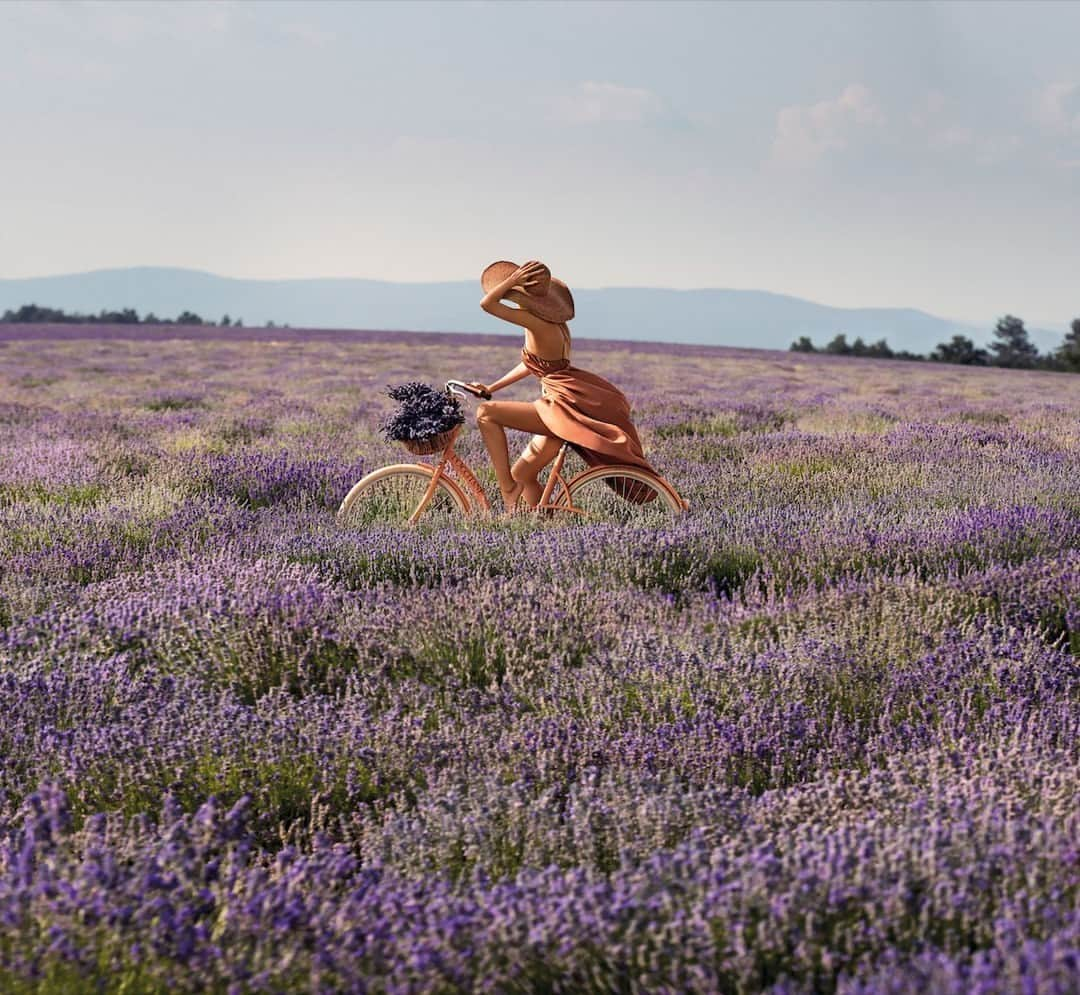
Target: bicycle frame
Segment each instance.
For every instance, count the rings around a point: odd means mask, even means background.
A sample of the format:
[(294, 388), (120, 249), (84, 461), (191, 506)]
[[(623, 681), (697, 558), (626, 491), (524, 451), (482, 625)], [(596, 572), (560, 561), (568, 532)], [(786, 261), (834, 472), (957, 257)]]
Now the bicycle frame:
[[(491, 508), (489, 500), (480, 482), (469, 466), (456, 452), (454, 446), (460, 430), (458, 425), (443, 451), (419, 504), (408, 520), (410, 524), (415, 523), (423, 513), (433, 497), (441, 479), (445, 477), (459, 480), (474, 506), (473, 510), (488, 513)], [(566, 456), (568, 444), (564, 442), (550, 467), (541, 497), (533, 511), (558, 510), (583, 514), (583, 510), (570, 504), (568, 483), (561, 473)], [(558, 499), (553, 502), (552, 497), (559, 486)], [(449, 470), (454, 476), (450, 477)]]

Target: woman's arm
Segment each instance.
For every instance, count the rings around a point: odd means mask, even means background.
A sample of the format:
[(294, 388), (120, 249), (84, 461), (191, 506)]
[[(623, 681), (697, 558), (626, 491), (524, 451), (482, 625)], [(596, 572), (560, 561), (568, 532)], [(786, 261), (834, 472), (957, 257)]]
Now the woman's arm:
[(487, 310), (491, 304), (499, 302), (505, 297), (507, 292), (515, 286), (519, 286), (522, 278), (520, 268), (511, 273), (502, 281), (493, 287), (484, 296), (481, 301), (481, 308)]
[(500, 302), (512, 288), (526, 288), (537, 283), (537, 277), (542, 270), (542, 263), (531, 261), (524, 264), (491, 289), (481, 300), (481, 309), (502, 319), (523, 327), (531, 328), (534, 323), (533, 315), (522, 309), (511, 309)]
[(530, 372), (524, 363), (520, 363), (498, 380), (489, 385), (480, 384), (479, 382), (473, 382), (470, 386), (483, 386), (490, 394), (494, 392), (519, 381), (530, 375)]

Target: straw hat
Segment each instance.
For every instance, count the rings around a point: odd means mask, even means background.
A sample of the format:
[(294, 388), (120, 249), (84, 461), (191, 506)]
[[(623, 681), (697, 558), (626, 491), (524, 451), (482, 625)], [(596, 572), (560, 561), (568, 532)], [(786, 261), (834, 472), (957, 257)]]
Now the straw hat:
[[(574, 316), (574, 304), (570, 290), (565, 283), (551, 276), (550, 269), (542, 263), (543, 269), (537, 285), (529, 289), (519, 286), (511, 288), (516, 294), (512, 300), (542, 319), (557, 324), (571, 320)], [(482, 290), (488, 292), (518, 269), (518, 264), (502, 260), (491, 263), (481, 274)]]

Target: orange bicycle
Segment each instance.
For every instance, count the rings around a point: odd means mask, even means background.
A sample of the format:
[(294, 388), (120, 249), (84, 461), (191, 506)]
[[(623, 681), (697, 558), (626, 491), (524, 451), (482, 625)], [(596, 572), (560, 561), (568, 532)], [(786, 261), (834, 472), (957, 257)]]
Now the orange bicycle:
[[(415, 455), (439, 455), (439, 459), (433, 464), (419, 462), (394, 464), (372, 471), (353, 486), (341, 503), (337, 518), (349, 524), (400, 523), (415, 524), (424, 516), (431, 519), (490, 514), (491, 505), (480, 481), (454, 448), (461, 425), (428, 440), (402, 442)], [(607, 465), (586, 469), (567, 479), (562, 473), (569, 444), (564, 442), (550, 467), (535, 513), (572, 515), (589, 520), (608, 520), (644, 524), (682, 514), (689, 506), (666, 479), (635, 466)], [(455, 379), (445, 383), (445, 391), (458, 396), (491, 397)], [(633, 493), (633, 502), (619, 495)]]

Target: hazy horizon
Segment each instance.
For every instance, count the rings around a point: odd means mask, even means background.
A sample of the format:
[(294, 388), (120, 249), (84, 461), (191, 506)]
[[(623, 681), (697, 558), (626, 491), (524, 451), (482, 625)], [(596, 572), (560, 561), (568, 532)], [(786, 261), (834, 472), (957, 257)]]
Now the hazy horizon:
[(1080, 34), (1080, 3), (409, 3), (36, 3), (0, 4), (0, 78), (16, 96), (0, 108), (5, 134), (23, 136), (0, 164), (9, 234), (0, 241), (0, 278), (27, 278), (141, 266), (181, 267), (237, 279), (353, 278), (405, 283), (473, 281), (492, 259), (542, 258), (573, 288), (752, 289), (844, 308), (897, 307), (978, 324), (1012, 312), (1031, 324), (1062, 331), (1079, 312), (1080, 80), (1073, 43)]
[[(455, 280), (390, 280), (361, 276), (260, 277), (237, 276), (194, 267), (151, 266), (135, 264), (131, 266), (104, 267), (53, 274), (35, 274), (14, 279), (45, 279), (58, 276), (82, 276), (97, 272), (136, 269), (180, 269), (231, 280), (253, 280), (269, 282), (296, 280), (366, 280), (397, 285), (469, 282), (467, 278)], [(826, 300), (819, 300), (764, 287), (741, 287), (699, 286), (675, 287), (641, 284), (608, 284), (593, 286), (578, 284), (577, 290), (649, 289), (690, 291), (707, 290), (731, 290), (774, 295), (780, 297), (788, 297), (827, 307), (858, 309), (860, 305), (838, 305)], [(972, 318), (931, 312), (926, 309), (899, 302), (895, 304), (865, 305), (866, 308), (902, 309), (924, 311), (942, 319), (991, 327), (1005, 312), (996, 315)], [(1067, 331), (1072, 318), (1059, 322), (1025, 318), (1025, 325), (1063, 333)]]

